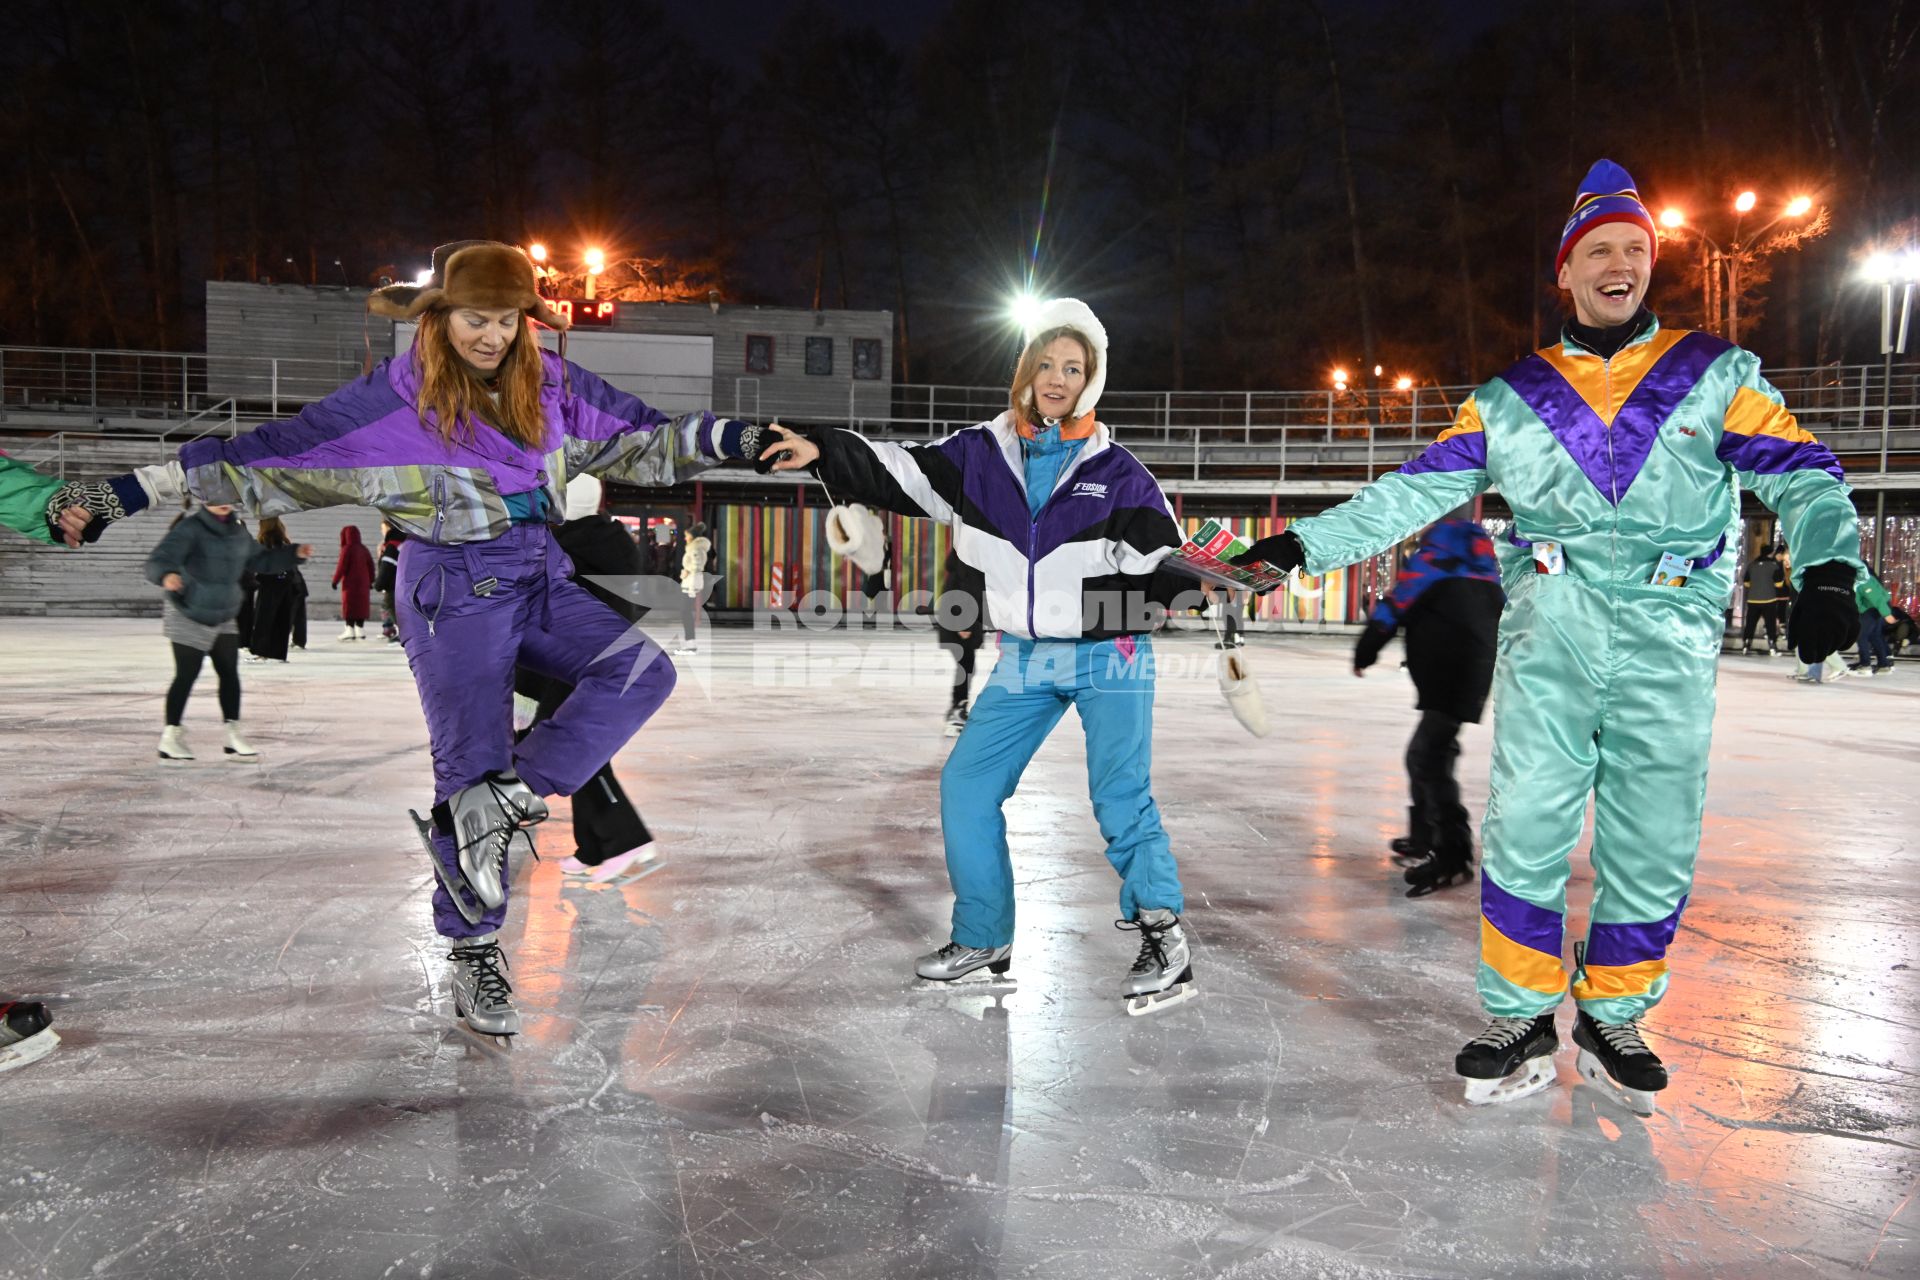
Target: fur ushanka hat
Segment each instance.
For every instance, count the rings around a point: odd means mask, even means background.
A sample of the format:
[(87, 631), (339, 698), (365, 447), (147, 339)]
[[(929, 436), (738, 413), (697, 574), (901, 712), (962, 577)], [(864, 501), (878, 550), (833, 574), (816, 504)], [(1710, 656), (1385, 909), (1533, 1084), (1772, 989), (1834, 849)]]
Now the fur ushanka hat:
[(429, 310), (465, 307), (490, 310), (512, 308), (529, 314), (535, 321), (559, 331), (569, 328), (568, 321), (551, 308), (538, 292), (534, 266), (524, 251), (514, 245), (471, 239), (440, 246), (433, 251), (432, 277), (426, 285), (398, 284), (375, 290), (368, 298), (368, 311), (394, 319), (413, 320)]

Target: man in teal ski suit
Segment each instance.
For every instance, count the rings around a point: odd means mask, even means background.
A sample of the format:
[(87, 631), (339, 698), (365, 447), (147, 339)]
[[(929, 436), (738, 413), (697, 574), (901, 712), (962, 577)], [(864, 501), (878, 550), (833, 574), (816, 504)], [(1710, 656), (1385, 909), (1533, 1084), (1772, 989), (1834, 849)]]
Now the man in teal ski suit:
[(1491, 791), (1484, 824), (1479, 995), (1493, 1023), (1455, 1058), (1470, 1102), (1509, 1101), (1552, 1083), (1553, 1014), (1567, 990), (1561, 943), (1570, 863), (1592, 795), (1594, 892), (1587, 941), (1574, 949), (1580, 1072), (1598, 1085), (1603, 1072), (1643, 1115), (1667, 1074), (1636, 1028), (1668, 988), (1667, 950), (1687, 901), (1700, 835), (1717, 666), (1743, 487), (1778, 513), (1790, 545), (1799, 596), (1788, 637), (1810, 663), (1850, 644), (1857, 625), (1851, 584), (1860, 565), (1857, 519), (1835, 457), (1795, 422), (1749, 352), (1707, 333), (1665, 329), (1642, 305), (1658, 248), (1653, 223), (1624, 168), (1602, 159), (1588, 174), (1562, 237), (1555, 270), (1575, 309), (1560, 339), (1481, 386), (1430, 448), (1343, 503), (1255, 546), (1245, 557), (1317, 574), (1366, 559), (1493, 486), (1515, 516), (1500, 550), (1508, 601), (1499, 630)]

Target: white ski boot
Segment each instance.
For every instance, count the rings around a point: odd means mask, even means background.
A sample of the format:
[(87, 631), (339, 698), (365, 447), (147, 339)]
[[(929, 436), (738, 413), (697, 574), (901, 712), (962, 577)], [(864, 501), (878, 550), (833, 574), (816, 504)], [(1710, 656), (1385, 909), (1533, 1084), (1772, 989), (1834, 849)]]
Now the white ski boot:
[(191, 761), (196, 759), (186, 741), (182, 727), (177, 725), (169, 725), (164, 728), (158, 751), (159, 758), (168, 761)]
[(1129, 1017), (1169, 1008), (1198, 994), (1192, 975), (1189, 943), (1179, 918), (1170, 908), (1141, 909), (1133, 921), (1115, 921), (1116, 929), (1140, 931), (1142, 938), (1140, 951), (1123, 985), (1123, 995)]
[(475, 898), (486, 907), (500, 907), (506, 900), (505, 884), (508, 849), (515, 834), (545, 820), (550, 815), (546, 803), (512, 772), (496, 771), (451, 796), (446, 803), (448, 822), (457, 843), (460, 869)]
[(1456, 1073), (1466, 1079), (1465, 1100), (1470, 1105), (1511, 1102), (1544, 1090), (1555, 1083), (1554, 1055), (1559, 1044), (1552, 1011), (1535, 1017), (1495, 1017), (1485, 1030), (1461, 1049), (1455, 1059)]
[(228, 719), (225, 723), (225, 742), (224, 753), (236, 762), (247, 763), (257, 763), (259, 759), (257, 751), (248, 744), (241, 734), (241, 721)]
[(483, 1035), (511, 1037), (520, 1030), (519, 1016), (512, 1003), (512, 991), (503, 973), (507, 961), (497, 942), (497, 932), (475, 938), (449, 940), (454, 944), (447, 957), (453, 962), (451, 986), (456, 1015), (473, 1031)]

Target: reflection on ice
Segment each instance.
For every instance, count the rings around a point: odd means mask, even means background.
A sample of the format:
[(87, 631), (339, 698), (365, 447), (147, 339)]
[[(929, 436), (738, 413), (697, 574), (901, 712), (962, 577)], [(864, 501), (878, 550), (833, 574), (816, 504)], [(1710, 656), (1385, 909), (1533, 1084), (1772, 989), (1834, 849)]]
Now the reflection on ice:
[[(1676, 1078), (1646, 1121), (1582, 1085), (1563, 1047), (1555, 1087), (1505, 1108), (1465, 1108), (1450, 1057), (1483, 1022), (1473, 998), (1474, 889), (1407, 901), (1385, 850), (1405, 803), (1398, 761), (1412, 720), (1404, 682), (1350, 679), (1343, 643), (1257, 638), (1268, 702), (1288, 715), (1270, 740), (1246, 739), (1207, 682), (1163, 682), (1156, 709), (1155, 788), (1183, 867), (1202, 998), (1153, 1018), (1127, 1018), (1116, 992), (1136, 943), (1113, 930), (1115, 886), (1091, 818), (1077, 725), (1054, 734), (1007, 811), (1021, 896), (1013, 991), (915, 989), (910, 960), (947, 937), (937, 802), (944, 672), (926, 637), (873, 635), (812, 655), (798, 636), (769, 651), (723, 631), (701, 646), (700, 669), (619, 762), (666, 858), (661, 872), (605, 890), (562, 878), (567, 806), (536, 833), (545, 860), (517, 867), (505, 945), (526, 1029), (505, 1053), (448, 1030), (444, 947), (427, 922), (428, 875), (404, 815), (429, 789), (423, 727), (400, 654), (342, 648), (243, 673), (257, 768), (157, 768), (149, 755), (167, 654), (148, 622), (0, 620), (0, 769), (12, 782), (0, 820), (2, 987), (54, 999), (63, 1046), (45, 1061), (5, 1075), (0, 1207), (5, 1275), (176, 1276), (1199, 1277), (1912, 1275), (1920, 1265), (1912, 1196), (1917, 1123), (1916, 865), (1900, 842), (1912, 769), (1885, 727), (1912, 720), (1920, 677), (1802, 688), (1775, 669), (1727, 660), (1700, 881), (1674, 952), (1675, 986), (1648, 1029)], [(1486, 729), (1468, 730), (1462, 764), (1469, 797), (1484, 794)], [(1577, 918), (1591, 889), (1582, 867), (1571, 892)]]

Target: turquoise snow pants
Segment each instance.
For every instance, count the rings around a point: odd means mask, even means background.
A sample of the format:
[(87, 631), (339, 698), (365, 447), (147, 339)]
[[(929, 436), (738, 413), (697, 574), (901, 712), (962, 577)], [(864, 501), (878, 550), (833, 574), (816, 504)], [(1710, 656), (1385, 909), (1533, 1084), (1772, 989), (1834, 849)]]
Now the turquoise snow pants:
[(1085, 731), (1091, 800), (1109, 861), (1121, 876), (1120, 913), (1129, 920), (1144, 908), (1185, 909), (1181, 885), (1149, 783), (1154, 682), (1152, 646), (1144, 636), (1102, 641), (1025, 641), (1009, 637), (941, 774), (941, 809), (947, 866), (953, 890), (952, 939), (966, 946), (988, 948), (1013, 942), (1015, 913), (1013, 877), (1003, 808), (1031, 759), (1070, 705), (1077, 710)]
[(1562, 936), (1571, 855), (1582, 834), (1589, 795), (1595, 808), (1591, 860), (1596, 881), (1582, 971), (1576, 973), (1573, 993), (1580, 1007), (1603, 1022), (1633, 1019), (1658, 1003), (1668, 986), (1666, 954), (1689, 894), (1700, 835), (1722, 620), (1718, 601), (1707, 591), (1586, 580), (1567, 575), (1525, 575), (1515, 585), (1501, 623), (1490, 797), (1483, 829), (1481, 952), (1477, 988), (1486, 1010), (1494, 1016), (1536, 1016), (1556, 1007), (1566, 992)]

